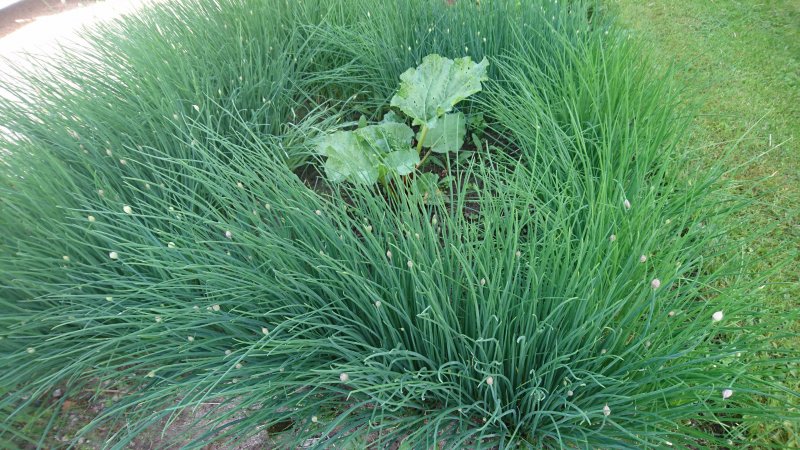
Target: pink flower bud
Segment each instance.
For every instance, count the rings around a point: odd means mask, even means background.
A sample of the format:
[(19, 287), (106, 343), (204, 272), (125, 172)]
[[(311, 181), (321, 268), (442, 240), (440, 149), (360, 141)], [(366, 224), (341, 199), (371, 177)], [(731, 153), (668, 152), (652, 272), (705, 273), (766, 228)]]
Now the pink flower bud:
[(651, 288), (655, 290), (656, 289), (658, 289), (661, 285), (661, 281), (657, 278), (656, 278), (651, 281)]

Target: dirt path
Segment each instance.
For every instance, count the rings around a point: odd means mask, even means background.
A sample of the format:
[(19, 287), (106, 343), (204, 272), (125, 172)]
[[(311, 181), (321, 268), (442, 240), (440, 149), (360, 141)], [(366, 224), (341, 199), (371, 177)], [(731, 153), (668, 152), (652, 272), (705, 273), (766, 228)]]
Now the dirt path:
[(0, 57), (18, 58), (19, 54), (27, 52), (40, 53), (49, 51), (67, 42), (80, 39), (79, 31), (84, 26), (103, 20), (107, 20), (137, 9), (151, 0), (23, 0), (10, 6), (0, 9)]

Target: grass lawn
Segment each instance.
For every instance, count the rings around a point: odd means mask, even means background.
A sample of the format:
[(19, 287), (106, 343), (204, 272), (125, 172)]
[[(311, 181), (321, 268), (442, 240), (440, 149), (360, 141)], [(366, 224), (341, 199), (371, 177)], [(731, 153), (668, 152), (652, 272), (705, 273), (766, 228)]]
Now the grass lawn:
[[(763, 270), (784, 261), (771, 278), (774, 284), (762, 290), (764, 302), (784, 304), (788, 310), (797, 308), (800, 302), (800, 254), (797, 249), (800, 238), (800, 144), (798, 133), (800, 129), (800, 2), (789, 0), (772, 0), (763, 2), (684, 0), (646, 2), (634, 0), (614, 0), (608, 3), (620, 16), (621, 23), (632, 30), (634, 38), (648, 43), (659, 61), (665, 65), (675, 64), (680, 82), (697, 92), (700, 111), (688, 144), (696, 148), (707, 146), (707, 162), (715, 161), (731, 149), (730, 168), (746, 165), (733, 175), (753, 199), (753, 205), (739, 217), (747, 228), (764, 230), (763, 236), (744, 251), (761, 253)], [(784, 438), (798, 447), (797, 424), (787, 424)]]

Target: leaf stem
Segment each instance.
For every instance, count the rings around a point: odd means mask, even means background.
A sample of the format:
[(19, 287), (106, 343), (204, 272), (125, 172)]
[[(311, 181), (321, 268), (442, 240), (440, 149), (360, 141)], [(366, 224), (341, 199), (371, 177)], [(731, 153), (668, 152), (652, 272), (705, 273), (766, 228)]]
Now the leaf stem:
[(432, 149), (429, 149), (425, 156), (421, 159), (419, 163), (417, 164), (416, 165), (415, 169), (419, 169), (430, 155), (432, 153)]
[(421, 132), (419, 142), (418, 140), (416, 151), (417, 149), (418, 154), (421, 154), (422, 145), (423, 145), (425, 139), (428, 132), (428, 126), (425, 124), (423, 124)]

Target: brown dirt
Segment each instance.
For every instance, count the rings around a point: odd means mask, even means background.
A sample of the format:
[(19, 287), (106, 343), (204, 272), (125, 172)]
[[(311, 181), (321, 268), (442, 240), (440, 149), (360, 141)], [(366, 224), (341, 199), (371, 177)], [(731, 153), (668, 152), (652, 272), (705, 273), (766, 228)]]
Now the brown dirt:
[(65, 12), (69, 10), (86, 6), (97, 2), (97, 0), (84, 0), (80, 1), (72, 0), (66, 0), (62, 2), (61, 0), (24, 0), (7, 7), (0, 10), (0, 38), (4, 37), (9, 34), (27, 25), (35, 22), (41, 18)]

